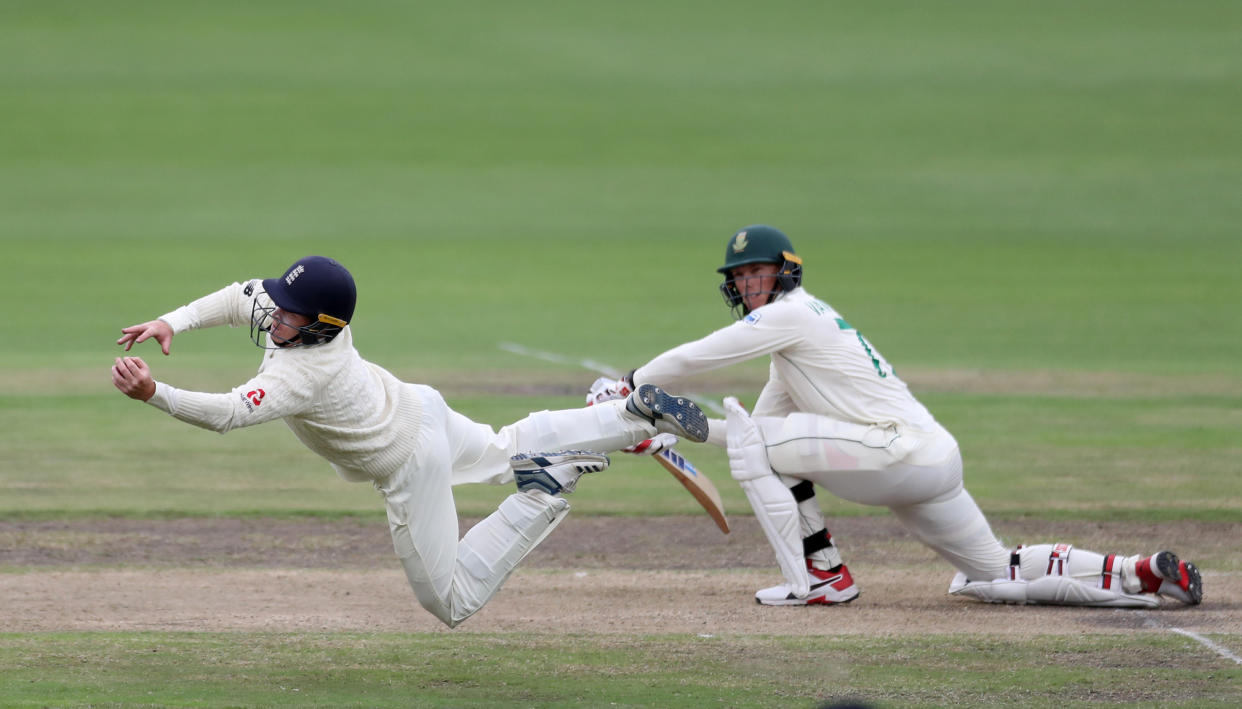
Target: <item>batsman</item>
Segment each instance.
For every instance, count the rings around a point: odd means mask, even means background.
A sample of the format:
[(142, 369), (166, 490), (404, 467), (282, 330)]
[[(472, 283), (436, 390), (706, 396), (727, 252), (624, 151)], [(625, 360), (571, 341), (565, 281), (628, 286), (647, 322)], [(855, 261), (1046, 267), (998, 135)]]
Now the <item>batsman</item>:
[(659, 355), (619, 381), (597, 380), (587, 398), (603, 402), (651, 385), (674, 386), (688, 376), (758, 357), (770, 357), (769, 378), (749, 414), (733, 397), (725, 400), (726, 420), (710, 420), (709, 442), (726, 447), (732, 476), (740, 484), (776, 556), (784, 583), (757, 591), (754, 599), (762, 605), (831, 605), (855, 601), (860, 592), (827, 528), (815, 494), (818, 486), (848, 501), (889, 508), (908, 530), (958, 570), (948, 592), (990, 602), (1153, 608), (1165, 597), (1186, 604), (1200, 604), (1203, 592), (1199, 569), (1166, 550), (1150, 556), (1096, 553), (1064, 544), (1040, 544), (1007, 549), (996, 539), (985, 516), (964, 486), (962, 457), (956, 440), (913, 395), (875, 345), (837, 311), (802, 288), (803, 264), (786, 235), (772, 226), (756, 225), (738, 231), (727, 241), (720, 290), (738, 322)]
[[(302, 444), (329, 462), (345, 481), (371, 483), (384, 499), (394, 548), (420, 605), (452, 628), (483, 607), (519, 563), (570, 511), (565, 495), (573, 490), (582, 474), (601, 471), (610, 463), (604, 452), (631, 446), (662, 433), (702, 442), (708, 434), (707, 418), (693, 403), (652, 386), (641, 387), (624, 399), (585, 409), (537, 412), (496, 431), (452, 410), (435, 388), (401, 381), (381, 367), (363, 359), (354, 347), (351, 324), (356, 304), (356, 286), (350, 271), (333, 259), (311, 255), (292, 264), (281, 277), (236, 282), (151, 321), (124, 328), (117, 343), (129, 351), (133, 345), (153, 338), (167, 356), (175, 333), (216, 326), (249, 326), (252, 341), (265, 350), (257, 375), (225, 394), (184, 390), (153, 379), (148, 365), (138, 356), (117, 357), (112, 368), (112, 382), (123, 393), (187, 423), (221, 433), (282, 418)], [(458, 520), (451, 486), (464, 483), (516, 484), (517, 491), (458, 540)]]

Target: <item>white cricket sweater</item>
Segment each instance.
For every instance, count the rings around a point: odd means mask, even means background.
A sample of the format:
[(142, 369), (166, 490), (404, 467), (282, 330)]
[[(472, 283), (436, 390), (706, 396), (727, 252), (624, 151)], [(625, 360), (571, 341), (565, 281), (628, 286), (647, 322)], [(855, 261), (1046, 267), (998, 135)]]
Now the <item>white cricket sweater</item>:
[[(633, 377), (636, 384), (649, 383), (670, 387), (689, 376), (765, 355), (771, 355), (770, 377), (753, 408), (752, 415), (776, 417), (802, 411), (864, 425), (898, 425), (929, 432), (939, 426), (926, 408), (918, 402), (879, 351), (831, 307), (798, 287), (732, 324), (698, 340), (670, 349), (636, 370)], [(712, 423), (712, 442), (723, 439), (723, 428)]]
[[(330, 342), (314, 346), (266, 350), (257, 375), (228, 393), (207, 393), (180, 389), (156, 381), (156, 394), (147, 402), (180, 420), (221, 433), (281, 418), (304, 445), (331, 463), (343, 479), (354, 481), (382, 480), (398, 470), (413, 456), (423, 422), (423, 401), (416, 387), (402, 382), (386, 370), (361, 358), (353, 345), (351, 328), (347, 327)], [(243, 284), (235, 283), (160, 317), (177, 332), (223, 325), (249, 327), (253, 300), (265, 296), (259, 279)]]

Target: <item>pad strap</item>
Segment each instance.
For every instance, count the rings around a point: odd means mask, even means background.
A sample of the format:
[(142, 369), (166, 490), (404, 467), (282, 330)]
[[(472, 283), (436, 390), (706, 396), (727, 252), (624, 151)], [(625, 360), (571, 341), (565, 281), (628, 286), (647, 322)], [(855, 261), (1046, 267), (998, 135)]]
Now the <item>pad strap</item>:
[(1054, 545), (1049, 557), (1049, 563), (1047, 568), (1046, 575), (1051, 576), (1061, 576), (1065, 575), (1070, 553), (1072, 549), (1072, 545), (1063, 543), (1059, 543)]
[(1104, 559), (1100, 582), (1100, 588), (1107, 590), (1111, 589), (1115, 586), (1121, 590), (1121, 569), (1120, 560), (1116, 554), (1107, 554)]
[(1023, 548), (1022, 545), (1019, 545), (1011, 552), (1008, 570), (1008, 580), (1014, 581), (1018, 580), (1022, 580), (1021, 567), (1021, 559), (1019, 551)]
[(804, 556), (808, 557), (816, 552), (833, 547), (832, 537), (825, 528), (808, 536), (803, 538), (803, 546)]
[(800, 503), (815, 498), (814, 486), (812, 482), (808, 480), (804, 480), (792, 486), (791, 485), (790, 490), (793, 494), (796, 502)]

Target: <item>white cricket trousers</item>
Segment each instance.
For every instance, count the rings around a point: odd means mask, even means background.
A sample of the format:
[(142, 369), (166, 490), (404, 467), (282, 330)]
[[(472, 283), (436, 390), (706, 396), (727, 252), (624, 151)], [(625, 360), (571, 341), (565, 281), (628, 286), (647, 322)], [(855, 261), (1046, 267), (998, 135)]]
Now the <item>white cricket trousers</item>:
[(809, 413), (795, 413), (785, 417), (757, 417), (753, 419), (762, 431), (772, 471), (788, 477), (811, 481), (843, 499), (867, 505), (888, 506), (909, 531), (972, 580), (990, 580), (1003, 577), (1008, 569), (1009, 553), (996, 538), (982, 512), (963, 485), (962, 460), (956, 440), (942, 427), (926, 432), (879, 426), (864, 426)]
[(385, 499), (395, 552), (421, 605), (452, 628), (480, 609), (500, 587), (520, 561), (564, 518), (570, 508), (566, 500), (539, 492), (512, 494), (493, 514), (478, 523), (460, 539), (452, 485), (474, 482), (501, 484), (513, 481), (509, 458), (517, 453), (583, 449), (607, 452), (630, 446), (654, 435), (655, 428), (625, 413), (623, 399), (575, 410), (537, 412), (497, 431), (450, 410), (439, 393), (428, 387), (413, 384), (424, 404), (415, 454), (400, 471), (375, 484)]

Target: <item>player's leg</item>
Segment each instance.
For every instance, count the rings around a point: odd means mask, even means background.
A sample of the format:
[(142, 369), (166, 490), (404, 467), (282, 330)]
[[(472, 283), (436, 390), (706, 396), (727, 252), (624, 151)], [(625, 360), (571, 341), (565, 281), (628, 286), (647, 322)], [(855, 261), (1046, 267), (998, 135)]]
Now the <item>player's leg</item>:
[(421, 605), (450, 627), (459, 622), (452, 607), (453, 585), (458, 556), (458, 521), (451, 486), (451, 460), (446, 439), (431, 427), (435, 419), (425, 410), (418, 442), (418, 456), (389, 478), (374, 483), (384, 498), (394, 550), (403, 567), (410, 585)]
[(782, 482), (789, 487), (797, 504), (804, 552), (809, 567), (827, 571), (835, 569), (843, 564), (842, 556), (828, 529), (811, 481), (782, 475), (778, 475)]
[(1093, 552), (1063, 544), (1043, 544), (1015, 549), (1011, 554), (1000, 545), (981, 510), (961, 484), (961, 458), (956, 449), (948, 461), (936, 467), (950, 480), (959, 481), (955, 491), (924, 503), (892, 508), (895, 514), (915, 535), (959, 570), (950, 587), (950, 592), (996, 602), (1147, 608), (1159, 604), (1153, 594), (1163, 587), (1165, 594), (1192, 604), (1202, 597), (1201, 582), (1193, 565), (1181, 563), (1170, 551), (1145, 559)]
[(451, 626), (458, 624), (484, 606), (528, 554), (550, 534), (569, 512), (569, 503), (559, 495), (572, 491), (580, 475), (605, 469), (609, 462), (607, 456), (589, 451), (564, 451), (514, 457), (514, 464), (519, 492), (508, 496), (496, 511), (469, 529), (457, 545), (457, 560), (449, 602)]
[(515, 455), (539, 451), (588, 450), (609, 452), (634, 445), (660, 432), (670, 432), (682, 437), (706, 435), (706, 418), (694, 403), (646, 385), (632, 393), (628, 399), (610, 401), (583, 408), (535, 412), (494, 432), (489, 426), (476, 423), (452, 411), (449, 423), (455, 461), (453, 476), (454, 484), (473, 482), (504, 484), (513, 480), (508, 460)]
[[(950, 584), (950, 593), (992, 602), (1148, 608), (1158, 605), (1155, 592), (1189, 603), (1197, 603), (1202, 596), (1202, 583), (1195, 565), (1181, 562), (1169, 551), (1144, 559), (1092, 552), (1065, 544), (1044, 544), (1018, 548), (1011, 553), (1001, 547), (981, 510), (965, 489), (959, 486), (955, 492), (928, 502), (892, 508), (896, 515), (910, 531), (960, 571)], [(946, 472), (960, 471), (960, 456), (955, 455)]]
[(1150, 607), (1154, 604), (1154, 597), (1126, 593), (1120, 580), (1121, 558), (1072, 549), (1067, 545), (1042, 545), (1018, 549), (1013, 555), (999, 543), (980, 508), (961, 484), (961, 457), (955, 449), (948, 460), (934, 466), (910, 466), (900, 463), (891, 470), (896, 474), (906, 467), (916, 467), (918, 476), (939, 475), (946, 481), (957, 482), (953, 490), (926, 502), (892, 507), (894, 513), (911, 532), (960, 571), (950, 585), (950, 592), (995, 602)]
[[(774, 551), (786, 583), (756, 592), (756, 601), (765, 605), (800, 605), (846, 603), (857, 597), (858, 591), (824, 527), (822, 517), (816, 507), (811, 484), (777, 476), (768, 465), (764, 443), (758, 427), (734, 399), (726, 399), (727, 441), (731, 473), (743, 489), (761, 527)], [(820, 562), (828, 562), (829, 568), (816, 568), (816, 556)], [(804, 533), (809, 526), (819, 529)]]
[(1012, 557), (996, 538), (981, 510), (963, 486), (961, 458), (955, 442), (946, 431), (916, 432), (860, 426), (808, 414), (796, 414), (784, 419), (756, 419), (767, 442), (771, 466), (781, 473), (813, 481), (837, 495), (856, 502), (889, 506), (911, 532), (960, 571), (949, 592), (1000, 602), (1150, 607), (1158, 602), (1152, 594), (1161, 594), (1193, 605), (1202, 599), (1202, 580), (1196, 567), (1167, 552), (1144, 558), (1100, 554), (1066, 547), (1058, 560), (1055, 544), (1022, 548)]
[(942, 497), (926, 502), (892, 508), (895, 515), (909, 531), (968, 578), (990, 580), (1004, 576), (1009, 560), (1009, 554), (993, 533), (986, 518), (969, 493), (961, 486), (959, 477), (959, 486)]
[(1159, 595), (1192, 605), (1201, 603), (1203, 593), (1201, 575), (1193, 563), (1181, 561), (1174, 552), (1164, 551), (1147, 557), (1097, 553), (1062, 543), (1019, 547), (1012, 552), (1007, 576), (990, 581), (975, 581), (959, 573), (950, 586), (950, 593), (992, 602), (1143, 608), (1159, 607)]
[(992, 532), (986, 519), (962, 485), (961, 461), (954, 438), (942, 429), (924, 432), (877, 426), (864, 426), (809, 414), (795, 414), (783, 419), (756, 418), (763, 431), (772, 467), (784, 474), (808, 480), (843, 498), (860, 503), (888, 506), (912, 533), (957, 568), (989, 579), (1004, 569), (1009, 556)]
[(956, 441), (943, 428), (926, 432), (904, 430), (894, 426), (862, 425), (808, 413), (795, 413), (783, 418), (758, 417), (754, 419), (764, 438), (772, 468), (783, 475), (811, 480), (843, 499), (868, 505), (891, 506), (923, 502), (945, 494), (960, 484), (960, 473), (941, 469), (957, 448)]
[(1177, 555), (1170, 551), (1162, 551), (1147, 557), (1133, 556), (1122, 559), (1122, 576), (1124, 585), (1128, 592), (1151, 593), (1168, 597), (1189, 605), (1196, 605), (1202, 603), (1203, 591), (1201, 574), (1194, 563), (1180, 560)]
[[(569, 502), (531, 485), (505, 499), (496, 511), (470, 529), (461, 540), (457, 540), (457, 517), (451, 489), (454, 449), (449, 433), (450, 412), (438, 395), (426, 397), (417, 456), (391, 479), (378, 482), (377, 487), (385, 497), (394, 547), (420, 604), (452, 628), (480, 609), (491, 598), (525, 556), (568, 514)], [(560, 470), (540, 471), (559, 488), (570, 487), (582, 471), (602, 469), (608, 462), (602, 455), (557, 458), (548, 465), (574, 467), (573, 474)], [(535, 478), (534, 465), (523, 470)]]
[(805, 596), (798, 596), (788, 582), (761, 589), (754, 596), (760, 605), (830, 605), (847, 603), (859, 597), (860, 592), (843, 560), (840, 552), (828, 530), (811, 482), (781, 475), (776, 476), (789, 488), (797, 507), (804, 563), (810, 584), (809, 593)]
[(619, 412), (625, 401), (615, 401), (580, 409), (535, 412), (519, 421), (496, 430), (450, 410), (447, 423), (447, 435), (450, 441), (454, 462), (452, 474), (454, 485), (469, 483), (508, 484), (515, 479), (509, 460), (517, 454), (572, 449), (582, 450), (613, 451), (641, 442), (652, 435), (648, 426)]

